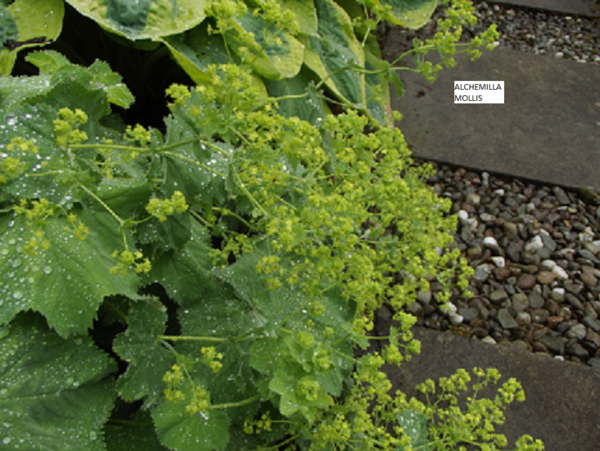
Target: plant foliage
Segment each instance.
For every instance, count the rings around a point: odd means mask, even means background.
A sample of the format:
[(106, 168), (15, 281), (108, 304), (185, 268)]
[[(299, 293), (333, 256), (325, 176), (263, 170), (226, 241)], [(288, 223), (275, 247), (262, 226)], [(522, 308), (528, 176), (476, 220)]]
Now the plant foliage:
[[(446, 449), (472, 443), (491, 450), (506, 445), (503, 436), (492, 433), (509, 403), (524, 396), (517, 382), (509, 380), (499, 390), (496, 400), (470, 400), (464, 413), (456, 407), (456, 394), (466, 389), (471, 377), (464, 371), (441, 381), (438, 401), (407, 401), (402, 393), (390, 394), (391, 384), (380, 368), (386, 363), (397, 365), (421, 349), (410, 330), (416, 319), (403, 310), (432, 279), (464, 288), (470, 270), (457, 251), (445, 252), (457, 219), (449, 215), (450, 201), (438, 198), (423, 182), (431, 169), (413, 164), (401, 131), (385, 124), (381, 81), (395, 72), (381, 61), (368, 32), (382, 18), (417, 27), (419, 14), (430, 14), (431, 1), (350, 3), (319, 0), (312, 2), (196, 2), (107, 0), (103, 2), (68, 2), (121, 38), (164, 44), (199, 86), (173, 85), (166, 91), (172, 102), (162, 129), (126, 124), (110, 107), (128, 108), (135, 99), (118, 74), (100, 60), (83, 68), (56, 51), (29, 52), (25, 60), (39, 69), (39, 76), (0, 78), (0, 270), (7, 276), (0, 284), (0, 387), (1, 449), (56, 450), (223, 450)], [(37, 2), (17, 0), (0, 8), (4, 57), (13, 59), (24, 29), (18, 15)], [(368, 349), (375, 313), (386, 302), (400, 326), (391, 328), (382, 351), (355, 356), (356, 348)], [(413, 52), (428, 77), (437, 70), (418, 58), (436, 47), (451, 52), (455, 38), (443, 34)], [(349, 109), (342, 115), (326, 114), (324, 87)], [(495, 372), (476, 370), (475, 392), (500, 377)], [(522, 451), (542, 448), (526, 436), (516, 445)], [(428, 397), (436, 392), (432, 381), (421, 388)], [(446, 27), (460, 27), (461, 18)]]

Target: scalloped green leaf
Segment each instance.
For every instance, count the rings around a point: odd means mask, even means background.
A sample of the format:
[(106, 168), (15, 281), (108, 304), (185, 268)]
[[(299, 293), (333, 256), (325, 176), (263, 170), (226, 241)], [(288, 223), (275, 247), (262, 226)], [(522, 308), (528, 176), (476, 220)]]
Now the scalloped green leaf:
[[(190, 415), (186, 410), (186, 401), (170, 402), (165, 401), (151, 412), (154, 421), (157, 434), (162, 444), (173, 451), (196, 451), (200, 449), (221, 451), (225, 449), (229, 440), (229, 431), (230, 419), (224, 411), (211, 409), (206, 412)], [(190, 383), (184, 383), (181, 390), (188, 401), (192, 397), (192, 389)]]
[(12, 50), (3, 49), (0, 52), (0, 76), (8, 76), (12, 71), (17, 53), (23, 49), (44, 45), (57, 39), (62, 30), (62, 23), (64, 15), (64, 0), (17, 0), (6, 8), (9, 12), (18, 30), (18, 42), (14, 43), (17, 45)]
[[(19, 312), (30, 309), (41, 313), (48, 319), (48, 324), (64, 337), (86, 333), (96, 317), (98, 308), (105, 296), (121, 294), (134, 299), (141, 297), (136, 293), (142, 281), (132, 272), (122, 275), (110, 275), (110, 267), (117, 265), (117, 260), (111, 256), (112, 251), (123, 248), (123, 237), (118, 231), (118, 223), (106, 212), (74, 211), (78, 219), (89, 231), (87, 238), (81, 240), (73, 235), (74, 226), (64, 217), (48, 217), (46, 221), (43, 240), (49, 240), (50, 246), (47, 250), (40, 249), (36, 256), (25, 252), (24, 247), (33, 236), (33, 230), (24, 217), (6, 213), (0, 217), (0, 230), (4, 231), (0, 236), (0, 273), (7, 275), (0, 286), (0, 323), (8, 323)], [(129, 247), (134, 247), (129, 236)]]
[[(250, 11), (243, 16), (235, 20), (235, 28), (226, 31), (223, 35), (230, 49), (240, 56), (240, 49), (248, 46), (238, 37), (245, 32), (253, 33), (257, 45), (260, 50), (247, 49), (253, 56), (249, 62), (253, 70), (264, 78), (276, 80), (292, 77), (299, 73), (304, 58), (303, 51), (303, 45), (295, 38), (288, 33), (279, 32), (275, 24), (268, 24), (262, 16), (256, 16)], [(265, 38), (266, 33), (277, 36), (281, 40), (280, 44), (266, 43)]]
[(358, 73), (345, 68), (352, 63), (364, 68), (365, 56), (360, 43), (355, 36), (351, 20), (347, 13), (332, 0), (315, 0), (315, 5), (319, 19), (318, 26), (319, 37), (309, 36), (303, 36), (301, 40), (305, 47), (304, 54), (304, 62), (320, 79), (324, 80), (327, 87), (335, 94), (362, 109), (366, 108), (366, 95), (364, 77)]
[[(405, 433), (411, 438), (411, 450), (416, 448), (428, 451), (432, 448), (428, 446), (430, 442), (427, 424), (427, 418), (422, 413), (409, 409), (397, 415), (396, 419), (399, 427), (403, 428)], [(405, 451), (407, 447), (403, 446), (399, 446), (397, 451)]]
[(191, 223), (191, 236), (189, 241), (177, 251), (166, 252), (153, 262), (151, 271), (148, 277), (150, 281), (161, 283), (165, 288), (170, 297), (182, 305), (188, 305), (197, 301), (202, 293), (197, 289), (201, 286), (204, 291), (208, 285), (212, 263), (209, 254), (211, 249), (209, 232), (194, 219)]
[(181, 33), (194, 27), (203, 21), (205, 17), (204, 11), (208, 2), (204, 0), (66, 0), (78, 11), (114, 33), (132, 40), (154, 39), (170, 35)]
[(113, 348), (118, 355), (129, 363), (126, 373), (120, 376), (117, 382), (117, 389), (120, 396), (126, 401), (132, 402), (143, 398), (146, 405), (152, 405), (157, 403), (165, 388), (162, 378), (175, 362), (174, 354), (161, 345), (157, 337), (165, 332), (167, 317), (166, 308), (159, 306), (158, 300), (148, 302), (137, 302), (132, 305), (128, 315), (129, 328), (124, 332), (118, 335), (114, 341)]
[(117, 370), (115, 362), (95, 346), (88, 336), (65, 340), (47, 329), (42, 318), (31, 313), (19, 317), (5, 329), (5, 334), (0, 340), (0, 422), (5, 426), (0, 429), (0, 449), (21, 449), (47, 451), (105, 451), (102, 434), (102, 427), (110, 413), (114, 403), (113, 379), (105, 377)]
[(431, 16), (438, 4), (438, 0), (380, 0), (380, 3), (385, 6), (391, 6), (391, 10), (386, 19), (392, 23), (413, 29), (417, 29), (423, 26)]
[(112, 421), (105, 425), (104, 431), (107, 451), (170, 451), (161, 445), (156, 434), (150, 415), (148, 411), (138, 411), (133, 420), (117, 421)]

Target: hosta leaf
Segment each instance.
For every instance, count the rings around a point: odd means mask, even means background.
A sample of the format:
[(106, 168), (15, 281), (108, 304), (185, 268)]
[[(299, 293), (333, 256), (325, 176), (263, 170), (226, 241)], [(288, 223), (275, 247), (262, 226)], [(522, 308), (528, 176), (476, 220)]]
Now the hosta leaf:
[(3, 48), (0, 52), (0, 76), (7, 76), (11, 73), (17, 53), (22, 49), (40, 46), (57, 39), (61, 32), (64, 13), (64, 0), (17, 0), (6, 8), (9, 12), (18, 30), (18, 42), (15, 43), (14, 49), (8, 50)]
[(332, 0), (315, 0), (315, 5), (319, 19), (318, 26), (319, 37), (308, 36), (302, 37), (302, 41), (305, 46), (304, 63), (324, 81), (327, 86), (334, 93), (359, 107), (364, 109), (366, 105), (364, 79), (362, 75), (350, 69), (349, 65), (354, 64), (364, 68), (365, 58), (363, 50), (354, 33), (351, 20), (345, 11)]
[(391, 6), (391, 10), (386, 19), (395, 24), (413, 29), (417, 29), (424, 25), (433, 13), (438, 3), (438, 0), (379, 0), (383, 6)]
[[(232, 57), (233, 61), (231, 61), (224, 44), (222, 36), (208, 34), (206, 24), (201, 24), (188, 32), (163, 38), (160, 41), (164, 43), (170, 51), (173, 57), (196, 84), (201, 85), (212, 81), (207, 72), (208, 65), (228, 64), (232, 62), (238, 64), (239, 60), (233, 53)], [(252, 77), (254, 85), (266, 98), (267, 94), (262, 78), (252, 72)]]
[[(240, 56), (240, 49), (247, 48), (252, 55), (249, 62), (255, 72), (263, 77), (276, 80), (295, 76), (300, 70), (303, 60), (303, 45), (295, 38), (288, 33), (279, 32), (275, 24), (268, 24), (262, 16), (256, 16), (249, 12), (242, 17), (236, 20), (236, 27), (224, 33), (224, 37), (230, 48)], [(246, 32), (252, 32), (259, 50), (249, 48), (240, 38), (240, 34)], [(281, 40), (280, 44), (266, 42), (264, 37), (269, 34), (272, 36), (276, 35)]]
[[(186, 410), (186, 401), (170, 402), (165, 401), (151, 412), (154, 421), (157, 433), (161, 443), (173, 451), (223, 450), (229, 441), (229, 430), (230, 419), (224, 411), (214, 409), (203, 413), (197, 413), (191, 416)], [(187, 401), (192, 399), (192, 393), (191, 384), (185, 382), (181, 389)]]
[(7, 40), (18, 40), (18, 29), (13, 17), (11, 13), (4, 5), (0, 5), (0, 46), (3, 46)]
[(205, 18), (204, 9), (208, 3), (204, 0), (72, 0), (66, 0), (82, 14), (90, 18), (104, 27), (117, 34), (133, 40), (152, 39), (180, 33), (190, 29), (202, 22)]
[(123, 333), (119, 334), (114, 341), (114, 350), (125, 360), (129, 362), (128, 371), (118, 379), (117, 388), (119, 395), (125, 400), (130, 402), (143, 398), (147, 406), (157, 402), (165, 388), (162, 378), (175, 362), (174, 354), (161, 345), (156, 336), (164, 334), (167, 318), (166, 309), (160, 307), (157, 301), (149, 302), (138, 302), (132, 305), (128, 315), (129, 328)]
[[(424, 414), (421, 413), (414, 410), (409, 410), (397, 415), (398, 426), (404, 429), (404, 433), (408, 435), (411, 439), (411, 449), (421, 449), (425, 451), (429, 451), (431, 447), (426, 445), (430, 443), (428, 434), (427, 419)], [(402, 446), (398, 446), (398, 451), (406, 451), (406, 447)]]
[(209, 65), (214, 64), (226, 64), (231, 62), (221, 36), (208, 33), (207, 28), (205, 24), (201, 24), (188, 32), (166, 37), (161, 40), (169, 49), (177, 62), (186, 72), (196, 84), (202, 84), (211, 81), (209, 76), (206, 71)]
[(112, 378), (105, 377), (116, 370), (116, 365), (108, 356), (96, 348), (88, 336), (65, 340), (48, 330), (40, 316), (28, 314), (21, 316), (8, 326), (0, 341), (0, 421), (4, 426), (0, 431), (0, 448), (5, 449), (19, 449), (51, 451), (77, 451), (81, 450), (104, 451), (101, 429), (113, 406), (114, 396)]
[(31, 255), (24, 250), (24, 246), (33, 236), (33, 231), (23, 216), (4, 214), (0, 219), (0, 230), (4, 231), (0, 237), (0, 273), (6, 275), (0, 286), (0, 323), (8, 323), (18, 312), (30, 309), (40, 312), (47, 318), (49, 324), (62, 336), (86, 333), (91, 326), (99, 306), (106, 295), (121, 294), (134, 298), (138, 297), (137, 290), (140, 284), (139, 278), (132, 272), (122, 275), (111, 275), (109, 268), (116, 265), (117, 260), (110, 255), (114, 250), (123, 248), (123, 239), (118, 230), (118, 223), (106, 212), (75, 211), (77, 218), (90, 232), (84, 241), (72, 235), (74, 227), (65, 217), (49, 217), (46, 221), (43, 240), (49, 240), (50, 246), (47, 250), (40, 249), (37, 255)]
[(277, 0), (283, 10), (290, 10), (295, 14), (300, 30), (300, 32), (306, 35), (312, 35), (316, 36), (318, 33), (318, 20), (313, 0)]
[[(382, 125), (391, 125), (392, 121), (390, 116), (391, 112), (389, 82), (386, 72), (375, 74), (369, 73), (365, 75), (365, 81), (367, 100), (367, 108), (371, 116), (377, 120)], [(368, 40), (364, 49), (365, 55), (365, 69), (372, 71), (386, 69), (387, 63), (382, 61), (377, 41), (373, 38)]]
[(315, 77), (307, 68), (303, 68), (297, 76), (290, 78), (276, 81), (272, 80), (265, 80), (265, 84), (270, 96), (275, 97), (302, 95), (308, 91), (308, 96), (304, 98), (289, 99), (279, 100), (279, 113), (286, 117), (297, 117), (310, 123), (318, 126), (325, 116), (324, 105), (324, 101), (320, 98), (313, 84), (311, 84)]

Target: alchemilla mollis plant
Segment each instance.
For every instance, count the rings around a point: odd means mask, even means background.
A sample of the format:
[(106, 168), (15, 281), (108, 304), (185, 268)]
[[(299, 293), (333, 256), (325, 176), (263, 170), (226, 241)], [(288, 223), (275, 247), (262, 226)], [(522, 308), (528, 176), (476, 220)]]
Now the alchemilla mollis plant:
[[(440, 199), (422, 181), (431, 173), (429, 167), (414, 165), (400, 130), (383, 125), (376, 105), (386, 99), (378, 80), (395, 79), (395, 70), (365, 52), (366, 61), (344, 59), (340, 52), (322, 47), (331, 25), (307, 35), (313, 15), (298, 2), (283, 11), (277, 2), (215, 2), (207, 10), (206, 33), (221, 36), (229, 62), (203, 65), (200, 72), (177, 60), (200, 78), (196, 87), (173, 85), (168, 90), (170, 113), (161, 130), (136, 124), (126, 126), (110, 105), (128, 108), (134, 100), (120, 76), (99, 60), (88, 68), (72, 64), (58, 51), (28, 53), (26, 60), (40, 70), (38, 76), (0, 79), (0, 450), (463, 450), (469, 444), (484, 450), (505, 449), (507, 439), (494, 431), (511, 401), (525, 399), (521, 386), (511, 378), (500, 387), (494, 399), (477, 399), (477, 392), (500, 379), (494, 370), (463, 371), (419, 387), (425, 402), (392, 392), (383, 364), (399, 365), (421, 350), (410, 330), (416, 319), (403, 309), (434, 279), (465, 288), (471, 271), (457, 251), (446, 251), (457, 220), (448, 214), (448, 199)], [(400, 2), (364, 2), (362, 10), (344, 2), (349, 14), (331, 1), (317, 1), (316, 11), (334, 11), (344, 36), (360, 37), (361, 49), (369, 49), (370, 32), (379, 21), (402, 10)], [(451, 65), (462, 23), (470, 21), (469, 2), (456, 2), (443, 31), (430, 43), (414, 43), (418, 70), (431, 79), (438, 69), (422, 59), (427, 52), (437, 49)], [(268, 70), (289, 68), (286, 58), (295, 55), (291, 37), (312, 42), (327, 70), (321, 70), (317, 58), (304, 55), (304, 64), (318, 76), (299, 78), (289, 85), (264, 82), (278, 97), (267, 97), (262, 80), (269, 80)], [(395, 312), (396, 325), (387, 337), (370, 337), (375, 313), (385, 303)], [(24, 21), (17, 15), (17, 28), (0, 8), (12, 48), (40, 44), (17, 34)], [(347, 113), (328, 115), (321, 88), (327, 87)], [(516, 444), (518, 450), (536, 450), (544, 446), (526, 435)], [(370, 339), (387, 340), (381, 352), (371, 352)], [(343, 93), (362, 92), (371, 104), (362, 104)], [(3, 2), (12, 14), (30, 1)], [(491, 43), (493, 30), (465, 50)], [(472, 388), (463, 408), (456, 397)], [(182, 42), (165, 40), (184, 55)], [(4, 63), (15, 55), (3, 50)], [(280, 46), (286, 65), (276, 58)], [(262, 30), (259, 39), (248, 30)]]

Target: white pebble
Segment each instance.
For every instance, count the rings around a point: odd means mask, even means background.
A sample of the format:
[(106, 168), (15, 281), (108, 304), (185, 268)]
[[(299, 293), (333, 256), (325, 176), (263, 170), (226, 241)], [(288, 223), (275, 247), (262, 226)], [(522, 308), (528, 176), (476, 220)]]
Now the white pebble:
[(460, 210), (457, 214), (458, 217), (461, 222), (461, 223), (465, 223), (468, 220), (469, 216), (468, 212), (467, 212), (464, 210)]
[(504, 258), (499, 256), (494, 256), (496, 257), (491, 257), (491, 259), (496, 266), (496, 267), (500, 268), (504, 268), (505, 266), (505, 260)]
[(585, 243), (586, 242), (593, 242), (594, 238), (594, 236), (593, 232), (591, 233), (590, 233), (586, 230), (583, 232), (578, 234), (579, 240), (580, 241)]
[(481, 339), (482, 342), (490, 344), (497, 344), (497, 342), (490, 336), (485, 336), (485, 337)]
[(457, 312), (457, 306), (452, 303), (448, 302), (448, 303), (443, 304), (440, 308), (442, 312), (444, 312), (448, 314)]
[(530, 252), (534, 252), (538, 250), (543, 248), (543, 243), (541, 237), (538, 235), (531, 239), (525, 246), (525, 251)]
[(556, 359), (562, 361), (564, 361), (564, 357), (560, 355), (557, 355), (553, 357)]
[(556, 279), (565, 280), (570, 279), (567, 273), (561, 266), (557, 265), (553, 267), (551, 272), (558, 278)]
[(464, 319), (463, 316), (453, 312), (450, 312), (448, 315), (449, 320), (452, 325), (456, 326), (461, 325)]
[(546, 260), (542, 261), (540, 265), (542, 269), (550, 271), (555, 267), (557, 266), (556, 262), (548, 259), (549, 260)]
[(491, 193), (499, 197), (500, 197), (504, 196), (505, 192), (503, 189), (497, 189)]
[(491, 249), (498, 249), (499, 247), (497, 240), (493, 237), (485, 237), (483, 241), (484, 246)]
[(551, 295), (553, 300), (557, 302), (562, 302), (564, 301), (565, 293), (565, 289), (563, 288), (557, 288), (559, 287), (552, 289), (552, 293)]

